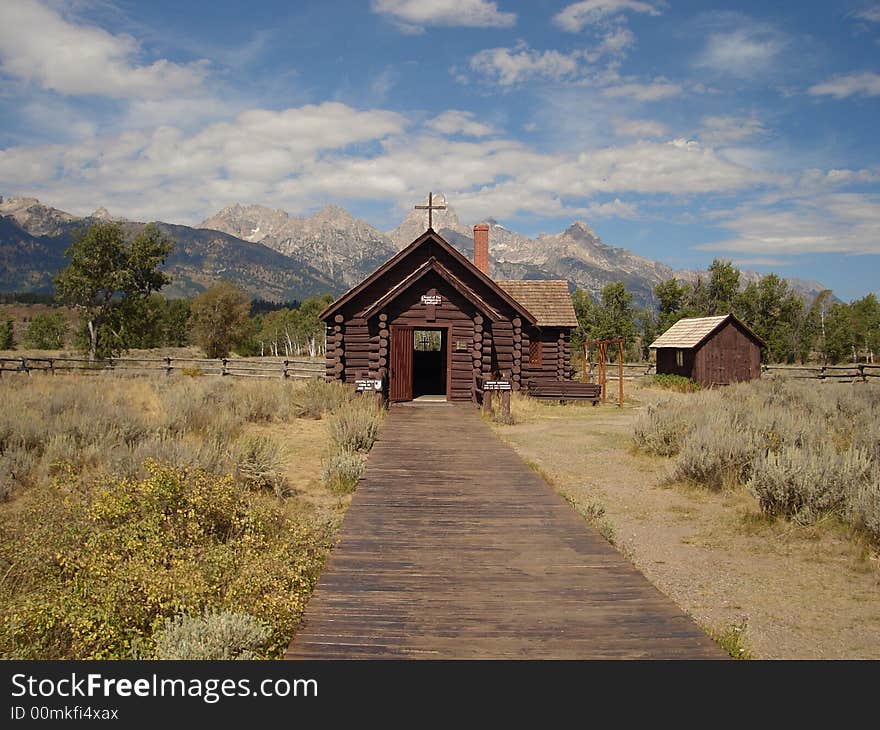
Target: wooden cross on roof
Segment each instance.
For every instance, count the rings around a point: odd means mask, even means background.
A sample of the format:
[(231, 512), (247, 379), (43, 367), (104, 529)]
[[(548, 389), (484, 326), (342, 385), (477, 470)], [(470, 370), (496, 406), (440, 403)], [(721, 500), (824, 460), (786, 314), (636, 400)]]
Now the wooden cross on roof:
[(433, 205), (433, 193), (429, 192), (427, 205), (417, 205), (413, 207), (418, 210), (428, 210), (428, 230), (433, 230), (433, 209), (444, 210), (447, 208), (446, 204), (441, 204)]

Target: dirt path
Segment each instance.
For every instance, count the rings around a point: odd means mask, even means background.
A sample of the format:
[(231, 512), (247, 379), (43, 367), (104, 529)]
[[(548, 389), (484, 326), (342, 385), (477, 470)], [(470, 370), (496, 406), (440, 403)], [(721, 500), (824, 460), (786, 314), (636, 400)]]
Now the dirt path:
[[(880, 569), (877, 560), (829, 524), (805, 529), (786, 522), (769, 523), (761, 517), (755, 501), (744, 490), (719, 494), (680, 485), (662, 486), (667, 461), (633, 452), (629, 438), (638, 405), (619, 410), (611, 406), (598, 407), (529, 405), (524, 424), (495, 427), (498, 433), (550, 477), (559, 491), (572, 497), (580, 508), (596, 515), (604, 506), (606, 523), (613, 527), (615, 543), (659, 588), (709, 630), (719, 631), (745, 620), (745, 645), (758, 658), (880, 658)], [(636, 393), (638, 399), (657, 398), (656, 390)]]

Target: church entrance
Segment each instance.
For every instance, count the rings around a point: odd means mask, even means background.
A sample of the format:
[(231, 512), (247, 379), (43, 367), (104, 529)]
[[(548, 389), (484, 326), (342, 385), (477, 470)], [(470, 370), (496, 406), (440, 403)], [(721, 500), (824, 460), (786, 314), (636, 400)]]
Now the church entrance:
[(447, 393), (446, 363), (447, 359), (447, 330), (443, 329), (414, 329), (413, 382), (413, 398), (432, 395), (445, 397)]
[(392, 326), (391, 332), (390, 373), (389, 394), (392, 401), (407, 401), (422, 397), (435, 396), (446, 399), (449, 392), (449, 349), (448, 345), (449, 327), (412, 326)]

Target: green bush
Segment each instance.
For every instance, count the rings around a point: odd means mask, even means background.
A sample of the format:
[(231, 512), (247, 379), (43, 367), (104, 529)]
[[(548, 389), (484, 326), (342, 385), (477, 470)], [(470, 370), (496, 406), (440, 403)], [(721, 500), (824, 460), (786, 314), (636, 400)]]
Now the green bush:
[(142, 480), (111, 480), (91, 486), (67, 474), (19, 514), (0, 514), (0, 563), (5, 569), (3, 611), (0, 615), (0, 656), (25, 659), (105, 659), (130, 657), (136, 650), (150, 654), (150, 639), (167, 620), (179, 615), (225, 609), (250, 614), (272, 628), (264, 649), (266, 656), (278, 656), (293, 634), (330, 544), (326, 531), (296, 522), (257, 493), (238, 489), (234, 479), (152, 465), (150, 477)]
[(701, 385), (697, 382), (689, 378), (683, 376), (672, 374), (655, 374), (652, 379), (652, 384), (664, 389), (682, 393), (695, 392), (701, 389)]
[(27, 347), (35, 349), (50, 350), (63, 348), (68, 330), (68, 324), (62, 313), (49, 314), (42, 313), (34, 316), (31, 320), (24, 334), (23, 341)]
[(260, 650), (270, 636), (270, 631), (264, 623), (251, 615), (229, 611), (207, 612), (199, 616), (181, 615), (166, 619), (155, 640), (155, 658), (162, 660), (245, 660), (261, 658)]
[(333, 491), (339, 493), (350, 493), (354, 490), (363, 471), (363, 458), (358, 454), (348, 451), (339, 451), (330, 455), (324, 463), (322, 474), (322, 478), (326, 486)]
[(329, 421), (329, 432), (333, 442), (339, 450), (353, 452), (366, 452), (371, 449), (378, 434), (382, 417), (382, 412), (370, 397), (358, 397), (341, 406), (334, 412)]

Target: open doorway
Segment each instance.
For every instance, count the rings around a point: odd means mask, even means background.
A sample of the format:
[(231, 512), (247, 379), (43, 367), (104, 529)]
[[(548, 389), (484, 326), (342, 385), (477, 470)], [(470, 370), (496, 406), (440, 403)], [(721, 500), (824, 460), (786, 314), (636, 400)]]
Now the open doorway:
[(443, 328), (420, 328), (413, 331), (413, 399), (422, 396), (439, 396), (445, 398), (447, 394), (447, 330)]

